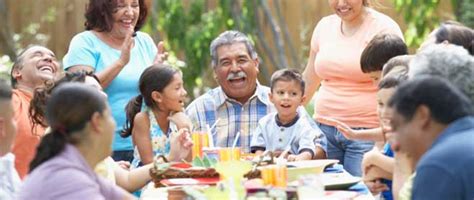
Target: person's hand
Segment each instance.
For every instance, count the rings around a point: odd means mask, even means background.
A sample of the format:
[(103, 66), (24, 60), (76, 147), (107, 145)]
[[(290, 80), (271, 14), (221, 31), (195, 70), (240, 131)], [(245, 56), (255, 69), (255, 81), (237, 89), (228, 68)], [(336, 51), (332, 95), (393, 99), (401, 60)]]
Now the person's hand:
[(381, 192), (389, 190), (388, 186), (380, 181), (380, 179), (375, 179), (377, 180), (364, 180), (365, 185), (367, 186), (370, 192), (374, 195), (381, 193)]
[(288, 155), (287, 160), (290, 161), (296, 161), (311, 160), (312, 158), (312, 154), (308, 152), (303, 152), (297, 155), (293, 155), (293, 154)]
[(290, 154), (292, 155), (288, 155), (287, 160), (287, 161), (291, 162), (292, 161), (297, 161), (298, 160), (298, 156), (296, 155)]
[(168, 52), (165, 50), (164, 46), (164, 42), (162, 41), (160, 41), (157, 46), (157, 48), (158, 50), (153, 63), (156, 64), (161, 64), (165, 62), (163, 61), (166, 61), (168, 56)]
[(374, 146), (373, 149), (364, 154), (361, 165), (364, 173), (365, 175), (366, 170), (373, 165), (376, 164), (376, 160), (381, 156), (383, 155), (378, 148)]
[(117, 164), (122, 168), (126, 170), (129, 170), (130, 168), (130, 162), (126, 161), (116, 161)]
[(370, 167), (366, 168), (366, 169), (363, 176), (364, 180), (372, 180), (385, 178), (388, 172), (379, 167), (375, 165), (371, 165)]
[(192, 122), (188, 116), (183, 112), (174, 112), (176, 113), (172, 113), (168, 118), (168, 120), (169, 120), (177, 126), (178, 130), (183, 128), (187, 128), (188, 130), (192, 130)]
[(191, 147), (193, 146), (193, 142), (192, 142), (189, 130), (187, 128), (183, 128), (178, 130), (178, 132), (172, 132), (170, 136), (170, 153), (169, 160), (172, 161), (180, 161), (188, 156), (191, 151)]
[(317, 117), (316, 120), (321, 123), (336, 127), (346, 138), (352, 140), (357, 139), (357, 134), (358, 136), (357, 130), (354, 130), (351, 128), (346, 124), (335, 119), (330, 118), (326, 117)]
[(127, 33), (124, 41), (121, 47), (121, 54), (119, 60), (120, 64), (123, 66), (125, 66), (130, 60), (130, 54), (133, 44), (133, 36), (132, 36), (134, 31), (132, 27)]

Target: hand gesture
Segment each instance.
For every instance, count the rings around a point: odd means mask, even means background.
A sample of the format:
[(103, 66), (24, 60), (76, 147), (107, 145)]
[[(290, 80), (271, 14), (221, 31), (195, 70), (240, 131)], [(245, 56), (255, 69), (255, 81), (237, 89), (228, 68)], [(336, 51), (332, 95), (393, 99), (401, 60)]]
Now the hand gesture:
[(338, 120), (326, 117), (317, 117), (316, 120), (321, 123), (336, 127), (347, 139), (353, 140), (358, 139), (357, 136), (358, 135), (357, 130), (354, 130), (344, 123), (339, 121)]
[(183, 128), (178, 130), (178, 132), (172, 132), (170, 136), (170, 152), (169, 157), (170, 161), (180, 161), (188, 157), (190, 152), (191, 152), (191, 148), (193, 144), (191, 139), (189, 130), (187, 128)]
[(165, 60), (166, 62), (168, 55), (168, 51), (167, 53), (165, 49), (164, 48), (164, 42), (162, 41), (160, 41), (157, 46), (158, 51), (156, 55), (153, 63), (156, 64), (160, 64), (164, 63)]
[(375, 179), (377, 180), (364, 180), (364, 184), (365, 183), (372, 194), (375, 195), (387, 190), (389, 190), (388, 186), (380, 181), (380, 179)]
[(132, 30), (134, 29), (130, 29), (126, 35), (124, 42), (122, 43), (121, 50), (121, 54), (119, 60), (120, 64), (123, 66), (125, 66), (130, 60), (130, 54), (133, 44), (133, 38), (132, 36), (134, 31)]
[(365, 174), (370, 167), (375, 164), (376, 164), (377, 157), (382, 156), (384, 155), (380, 152), (380, 150), (375, 146), (374, 145), (373, 149), (364, 154), (361, 165), (364, 173)]

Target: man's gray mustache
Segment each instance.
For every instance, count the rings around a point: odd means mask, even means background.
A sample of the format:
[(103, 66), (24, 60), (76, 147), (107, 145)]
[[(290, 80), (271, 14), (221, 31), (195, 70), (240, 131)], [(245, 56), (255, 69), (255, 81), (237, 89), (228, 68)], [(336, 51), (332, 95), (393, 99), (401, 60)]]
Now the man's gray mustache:
[(227, 76), (227, 80), (236, 79), (242, 78), (246, 78), (247, 77), (245, 73), (241, 71), (236, 73), (231, 73)]

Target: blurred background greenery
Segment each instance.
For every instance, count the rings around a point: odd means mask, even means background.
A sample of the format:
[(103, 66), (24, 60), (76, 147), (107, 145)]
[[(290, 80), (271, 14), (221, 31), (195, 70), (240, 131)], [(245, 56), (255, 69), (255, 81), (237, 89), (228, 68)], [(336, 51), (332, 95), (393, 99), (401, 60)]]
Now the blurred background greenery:
[[(309, 47), (309, 41), (315, 24), (323, 17), (332, 13), (325, 0), (308, 1), (304, 0), (146, 0), (149, 7), (149, 15), (147, 25), (141, 30), (150, 34), (157, 41), (163, 40), (171, 54), (170, 63), (180, 67), (184, 72), (185, 85), (191, 99), (199, 95), (209, 88), (216, 86), (210, 67), (209, 44), (222, 30), (236, 29), (248, 34), (254, 42), (261, 60), (259, 81), (263, 84), (267, 84), (272, 72), (278, 69), (288, 67), (303, 70), (306, 63)], [(88, 0), (65, 1), (61, 0), (0, 0), (0, 24), (2, 28), (0, 32), (0, 78), (7, 78), (12, 62), (20, 50), (30, 44), (39, 44), (44, 45), (56, 52), (59, 59), (66, 53), (70, 39), (75, 34), (84, 30), (84, 10)], [(432, 29), (438, 26), (441, 21), (448, 20), (457, 20), (472, 28), (474, 24), (474, 2), (470, 0), (378, 0), (375, 9), (387, 14), (399, 23), (405, 33), (405, 40), (413, 52)]]

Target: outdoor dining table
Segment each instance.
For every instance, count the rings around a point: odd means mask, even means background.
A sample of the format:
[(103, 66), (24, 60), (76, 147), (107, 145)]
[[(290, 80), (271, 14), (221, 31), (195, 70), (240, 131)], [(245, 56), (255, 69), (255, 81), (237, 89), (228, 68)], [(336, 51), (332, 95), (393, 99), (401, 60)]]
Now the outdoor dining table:
[[(156, 188), (153, 182), (150, 182), (149, 184), (145, 186), (141, 194), (140, 200), (161, 200), (168, 199), (168, 193), (167, 191), (171, 189), (181, 187), (181, 186), (162, 187)], [(362, 181), (358, 182), (358, 183), (343, 191), (348, 191), (357, 192), (358, 195), (353, 199), (360, 200), (373, 200), (375, 199), (373, 195), (372, 195), (365, 184)], [(344, 173), (349, 174), (344, 170), (342, 169), (342, 165), (337, 164), (325, 170), (324, 174), (331, 173)], [(337, 190), (340, 191), (342, 190)]]

